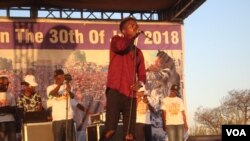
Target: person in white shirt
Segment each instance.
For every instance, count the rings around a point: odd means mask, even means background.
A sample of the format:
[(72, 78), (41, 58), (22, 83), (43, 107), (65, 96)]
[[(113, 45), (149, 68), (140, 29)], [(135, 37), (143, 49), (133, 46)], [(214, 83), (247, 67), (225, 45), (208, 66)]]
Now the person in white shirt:
[(74, 140), (74, 136), (73, 111), (71, 105), (71, 101), (70, 99), (74, 98), (74, 95), (71, 90), (70, 82), (66, 80), (65, 82), (65, 75), (63, 70), (61, 69), (56, 69), (54, 73), (54, 77), (55, 83), (47, 87), (47, 96), (51, 98), (52, 102), (52, 126), (54, 138), (54, 141), (72, 141)]
[(9, 141), (16, 141), (16, 127), (14, 114), (15, 114), (16, 105), (15, 98), (11, 93), (7, 92), (8, 90), (9, 81), (7, 76), (3, 75), (1, 75), (0, 78), (0, 141), (4, 141), (6, 139)]
[(165, 97), (161, 102), (162, 102), (161, 108), (163, 112), (162, 113), (163, 124), (166, 125), (162, 128), (167, 131), (168, 141), (183, 141), (184, 139), (184, 128), (187, 132), (188, 128), (187, 121), (186, 122), (186, 117), (184, 109), (184, 104), (182, 99), (176, 96), (179, 90), (179, 85), (175, 84), (174, 83), (171, 87), (169, 96)]
[(137, 103), (136, 118), (136, 128), (135, 133), (136, 141), (151, 141), (152, 139), (152, 131), (151, 126), (150, 113), (152, 112), (156, 112), (156, 111), (152, 105), (153, 105), (153, 102), (150, 96), (146, 94), (148, 93), (145, 88), (145, 85), (141, 85), (143, 86), (137, 91), (136, 96)]

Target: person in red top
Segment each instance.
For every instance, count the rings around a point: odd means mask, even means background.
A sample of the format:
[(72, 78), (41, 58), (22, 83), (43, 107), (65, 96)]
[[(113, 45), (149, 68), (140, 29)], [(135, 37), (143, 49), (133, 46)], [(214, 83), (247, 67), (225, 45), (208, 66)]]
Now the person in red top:
[(100, 141), (110, 141), (112, 137), (115, 133), (118, 122), (121, 114), (123, 119), (123, 140), (134, 140), (134, 135), (136, 116), (136, 101), (135, 92), (143, 85), (140, 83), (145, 83), (146, 79), (146, 71), (145, 67), (144, 58), (142, 51), (134, 45), (134, 41), (140, 33), (139, 26), (136, 21), (136, 19), (131, 17), (127, 17), (120, 22), (120, 30), (123, 36), (116, 35), (112, 37), (110, 49), (110, 56), (107, 83), (106, 97), (107, 101), (106, 114), (105, 128), (103, 133), (101, 136)]

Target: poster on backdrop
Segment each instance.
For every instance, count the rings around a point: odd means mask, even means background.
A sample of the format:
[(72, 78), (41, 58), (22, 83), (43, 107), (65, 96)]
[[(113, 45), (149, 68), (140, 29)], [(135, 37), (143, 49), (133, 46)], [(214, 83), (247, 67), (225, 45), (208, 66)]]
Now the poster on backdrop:
[[(90, 109), (96, 113), (103, 112), (105, 103), (105, 91), (107, 72), (109, 61), (109, 52), (110, 40), (113, 35), (119, 34), (119, 22), (76, 21), (72, 20), (13, 20), (1, 19), (0, 36), (0, 74), (7, 74), (10, 79), (10, 91), (17, 97), (21, 90), (20, 83), (25, 74), (33, 74), (36, 78), (38, 85), (37, 89), (46, 102), (46, 87), (53, 82), (53, 71), (58, 68), (64, 69), (67, 73), (71, 74), (73, 79), (71, 83), (75, 91), (80, 93), (84, 98), (84, 102), (87, 103), (91, 100), (94, 101)], [(174, 23), (146, 22), (138, 22), (141, 28), (147, 36), (152, 38), (151, 40), (142, 34), (136, 39), (135, 44), (142, 49), (144, 55), (147, 72), (147, 83), (146, 87), (154, 99), (155, 103), (159, 103), (160, 99), (167, 95), (172, 84), (178, 82), (184, 86), (184, 78), (183, 74), (184, 62), (183, 25)], [(160, 106), (156, 104), (157, 113), (151, 114), (152, 125), (153, 129), (153, 140), (158, 141), (165, 141), (166, 133), (162, 129), (162, 125), (159, 107)], [(181, 95), (185, 100), (184, 90), (182, 86)]]

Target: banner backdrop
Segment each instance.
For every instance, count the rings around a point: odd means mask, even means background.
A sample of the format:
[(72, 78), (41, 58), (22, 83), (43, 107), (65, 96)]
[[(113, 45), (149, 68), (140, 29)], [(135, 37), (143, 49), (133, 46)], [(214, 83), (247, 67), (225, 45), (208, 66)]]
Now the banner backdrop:
[[(83, 98), (81, 102), (91, 109), (89, 110), (93, 113), (103, 112), (105, 105), (105, 88), (107, 72), (109, 60), (109, 48), (110, 40), (113, 35), (119, 34), (119, 22), (105, 22), (62, 20), (13, 20), (1, 19), (0, 22), (0, 74), (8, 75), (11, 82), (9, 90), (17, 97), (22, 89), (20, 83), (26, 74), (33, 74), (39, 84), (37, 88), (38, 92), (42, 95), (45, 109), (46, 107), (46, 90), (47, 86), (53, 83), (53, 71), (58, 68), (62, 68), (67, 73), (71, 74), (73, 78), (71, 82), (75, 92), (80, 94)], [(155, 101), (155, 108), (159, 110), (159, 100), (167, 95), (170, 87), (173, 83), (181, 83), (183, 87), (183, 57), (184, 53), (183, 48), (183, 28), (181, 24), (152, 22), (138, 22), (140, 28), (148, 37), (142, 34), (136, 39), (135, 43), (143, 52), (147, 69), (147, 89)], [(160, 112), (151, 115), (153, 126), (154, 140), (165, 140), (165, 134), (162, 129), (162, 124), (160, 116)], [(180, 95), (183, 96), (183, 88)]]

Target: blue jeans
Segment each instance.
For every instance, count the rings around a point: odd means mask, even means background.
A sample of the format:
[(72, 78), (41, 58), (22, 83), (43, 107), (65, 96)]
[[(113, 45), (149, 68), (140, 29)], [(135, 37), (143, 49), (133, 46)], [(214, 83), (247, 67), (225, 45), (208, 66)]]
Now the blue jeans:
[(74, 141), (74, 128), (73, 119), (69, 119), (71, 120), (67, 120), (67, 140), (66, 137), (66, 120), (57, 121), (53, 121), (52, 126), (53, 129), (54, 141)]
[(184, 125), (166, 125), (167, 134), (168, 138), (168, 141), (183, 141), (184, 139), (183, 140), (184, 132)]

